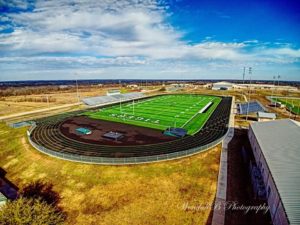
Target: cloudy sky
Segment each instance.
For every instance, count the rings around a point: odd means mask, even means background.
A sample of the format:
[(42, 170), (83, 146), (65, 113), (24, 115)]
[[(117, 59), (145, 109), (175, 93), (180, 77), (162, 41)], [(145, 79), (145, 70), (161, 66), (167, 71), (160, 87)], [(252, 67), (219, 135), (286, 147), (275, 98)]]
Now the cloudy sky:
[(194, 0), (88, 0), (84, 1), (60, 0), (47, 1), (43, 0), (0, 0), (0, 81), (10, 80), (89, 79), (241, 79), (244, 66), (253, 68), (252, 79), (271, 79), (275, 75), (280, 74), (283, 80), (300, 80), (300, 2), (296, 0), (251, 0), (246, 1), (234, 0)]

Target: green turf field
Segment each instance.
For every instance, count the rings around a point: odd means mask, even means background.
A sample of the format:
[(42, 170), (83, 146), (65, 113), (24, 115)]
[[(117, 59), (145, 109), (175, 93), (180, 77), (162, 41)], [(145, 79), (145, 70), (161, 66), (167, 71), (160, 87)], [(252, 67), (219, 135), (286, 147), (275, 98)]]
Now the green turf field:
[[(159, 96), (144, 100), (137, 100), (133, 102), (120, 104), (95, 111), (87, 112), (83, 114), (92, 118), (120, 122), (140, 126), (163, 130), (164, 130), (170, 127), (180, 127), (186, 129), (190, 135), (198, 132), (208, 119), (221, 100), (221, 97), (198, 95), (166, 95), (164, 96)], [(198, 112), (203, 108), (210, 102), (214, 102), (203, 114)]]
[(272, 100), (275, 101), (279, 102), (286, 105), (287, 108), (295, 114), (300, 115), (300, 98), (290, 98), (280, 97), (276, 98), (278, 97), (273, 97)]

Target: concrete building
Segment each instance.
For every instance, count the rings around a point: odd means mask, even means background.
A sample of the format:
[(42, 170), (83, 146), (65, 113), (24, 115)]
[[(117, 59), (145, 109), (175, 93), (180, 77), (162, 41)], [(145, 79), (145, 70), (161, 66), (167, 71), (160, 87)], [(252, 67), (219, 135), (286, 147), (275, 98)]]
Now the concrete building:
[(249, 130), (248, 135), (252, 148), (256, 163), (261, 173), (263, 182), (265, 186), (267, 199), (270, 210), (271, 217), (274, 225), (285, 225), (289, 224), (293, 225), (300, 224), (300, 171), (300, 123), (289, 119), (284, 119), (282, 120), (278, 120), (266, 122), (256, 122), (251, 124)]
[(258, 112), (257, 113), (257, 119), (259, 122), (268, 121), (275, 120), (276, 118), (276, 114), (274, 113)]

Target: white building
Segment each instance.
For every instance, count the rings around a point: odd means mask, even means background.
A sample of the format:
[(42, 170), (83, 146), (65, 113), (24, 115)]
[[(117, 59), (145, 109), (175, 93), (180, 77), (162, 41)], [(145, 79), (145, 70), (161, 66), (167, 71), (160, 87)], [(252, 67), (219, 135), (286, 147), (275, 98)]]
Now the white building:
[(138, 88), (138, 85), (136, 84), (130, 84), (126, 86), (129, 88)]
[(300, 208), (299, 204), (300, 200), (300, 123), (289, 119), (284, 119), (282, 120), (278, 120), (266, 122), (255, 122), (250, 125), (248, 135), (255, 159), (257, 165), (261, 173), (266, 192), (267, 201), (270, 208), (270, 214), (274, 225), (296, 225), (300, 224)]
[(259, 122), (268, 121), (275, 120), (276, 118), (276, 114), (274, 113), (261, 112), (257, 112), (257, 119)]
[(222, 81), (224, 82), (221, 82), (213, 83), (212, 88), (212, 90), (230, 90), (234, 88), (234, 84), (233, 83)]

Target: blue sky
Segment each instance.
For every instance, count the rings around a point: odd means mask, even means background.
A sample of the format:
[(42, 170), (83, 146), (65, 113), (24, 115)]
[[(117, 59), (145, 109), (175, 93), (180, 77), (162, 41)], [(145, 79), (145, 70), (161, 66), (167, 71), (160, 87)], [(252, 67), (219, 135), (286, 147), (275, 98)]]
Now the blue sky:
[(300, 80), (300, 2), (296, 0), (254, 0), (250, 1), (226, 0), (189, 1), (185, 0), (146, 0), (142, 1), (132, 0), (92, 0), (82, 3), (78, 1), (62, 0), (44, 1), (0, 0), (0, 81), (8, 80), (61, 79), (198, 79), (241, 79), (244, 66), (253, 68), (252, 79), (271, 79), (275, 75), (280, 74), (283, 80)]

